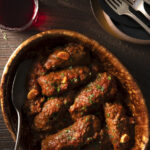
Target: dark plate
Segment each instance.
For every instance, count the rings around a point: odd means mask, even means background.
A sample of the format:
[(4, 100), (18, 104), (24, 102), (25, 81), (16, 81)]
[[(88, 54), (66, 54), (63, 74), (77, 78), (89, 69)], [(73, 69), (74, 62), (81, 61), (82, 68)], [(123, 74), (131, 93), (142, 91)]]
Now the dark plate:
[[(150, 34), (149, 34), (142, 28), (141, 28), (139, 24), (134, 21), (134, 20), (129, 17), (124, 15), (120, 16), (115, 13), (105, 2), (104, 0), (99, 0), (99, 2), (104, 11), (108, 14), (113, 22), (118, 28), (119, 29), (126, 34), (134, 38), (145, 40), (150, 40)], [(148, 25), (150, 26), (150, 21), (147, 20), (141, 13), (137, 12), (130, 8), (131, 11), (135, 14), (143, 21)], [(145, 8), (150, 15), (150, 6), (146, 4), (145, 3)]]

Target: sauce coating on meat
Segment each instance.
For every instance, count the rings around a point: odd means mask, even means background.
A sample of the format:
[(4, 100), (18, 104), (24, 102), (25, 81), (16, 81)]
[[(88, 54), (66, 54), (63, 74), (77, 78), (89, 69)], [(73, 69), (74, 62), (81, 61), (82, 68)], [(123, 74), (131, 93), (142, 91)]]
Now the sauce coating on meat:
[(63, 92), (69, 89), (71, 89), (80, 85), (84, 83), (90, 79), (92, 75), (91, 69), (85, 66), (84, 66), (82, 67), (76, 67), (72, 68), (72, 67), (68, 69), (57, 72), (51, 72), (50, 74), (43, 76), (39, 77), (38, 80), (39, 85), (41, 86), (42, 92), (43, 95), (50, 96), (58, 94)]
[(32, 100), (26, 100), (25, 105), (24, 103), (24, 108), (25, 112), (29, 115), (34, 115), (40, 112), (41, 112), (42, 108), (42, 104), (45, 100), (45, 98), (43, 97), (37, 97), (36, 99)]
[(24, 112), (30, 133), (31, 147), (36, 147), (32, 149), (41, 150), (39, 149), (46, 150), (129, 150), (134, 144), (134, 132), (130, 131), (134, 129), (134, 118), (130, 112), (124, 98), (125, 93), (121, 88), (116, 77), (106, 71), (94, 53), (81, 44), (74, 43), (70, 43), (64, 46), (52, 45), (56, 48), (50, 52), (47, 48), (44, 53), (41, 51), (30, 71), (27, 84), (27, 89), (28, 93), (24, 107)]
[(123, 150), (127, 149), (129, 145), (128, 144), (130, 139), (129, 134), (129, 121), (126, 115), (125, 116), (125, 111), (123, 107), (120, 103), (106, 103), (104, 107), (105, 114), (107, 126), (108, 128), (108, 132), (109, 136), (114, 148), (114, 150)]
[(24, 106), (25, 112), (29, 115), (33, 115), (40, 112), (42, 110), (42, 106), (41, 106), (45, 99), (40, 93), (40, 89), (39, 85), (37, 81), (37, 79), (40, 75), (44, 75), (46, 71), (42, 65), (41, 60), (41, 58), (38, 58), (31, 69), (31, 71), (29, 75), (29, 79), (27, 85), (28, 83), (28, 89), (27, 100), (25, 102)]
[(52, 128), (58, 120), (62, 118), (60, 117), (64, 117), (61, 115), (64, 114), (68, 107), (73, 101), (73, 96), (72, 98), (73, 92), (70, 92), (69, 95), (67, 95), (59, 97), (53, 97), (48, 99), (45, 103), (43, 107), (41, 112), (35, 116), (34, 121), (34, 128), (37, 130), (51, 130)]
[(76, 120), (84, 115), (85, 115), (92, 112), (93, 111), (97, 110), (99, 108), (99, 104), (102, 104), (104, 101), (106, 99), (113, 96), (115, 94), (116, 90), (116, 85), (114, 81), (114, 77), (111, 75), (107, 73), (100, 73), (102, 74), (98, 74), (96, 79), (85, 87), (86, 88), (83, 88), (79, 94), (75, 99), (75, 100), (74, 104), (70, 107), (69, 111), (73, 119)]
[(81, 118), (71, 126), (68, 127), (57, 133), (53, 135), (51, 135), (45, 138), (42, 142), (42, 150), (60, 150), (69, 148), (72, 149), (77, 149), (82, 146), (91, 142), (98, 137), (98, 132), (99, 132), (101, 127), (99, 119), (92, 115), (88, 115), (90, 116), (86, 116), (82, 118)]
[(105, 128), (103, 128), (99, 133), (97, 140), (92, 143), (89, 145), (89, 144), (83, 147), (82, 149), (85, 150), (113, 150), (113, 146), (110, 141), (109, 136), (107, 132), (107, 129)]
[(39, 86), (37, 81), (37, 77), (38, 77), (45, 74), (46, 70), (44, 68), (41, 63), (41, 59), (38, 59), (36, 63), (34, 64), (33, 69), (30, 74), (29, 78), (28, 87), (29, 91), (27, 97), (27, 99), (31, 100), (32, 99), (36, 98), (36, 95), (37, 97), (40, 93), (39, 90)]
[[(91, 61), (90, 60), (89, 52), (86, 51), (84, 47), (81, 44), (77, 44), (71, 43), (69, 44), (63, 48), (60, 47), (56, 49), (55, 50), (52, 54), (50, 54), (47, 60), (44, 65), (44, 66), (47, 70), (60, 67), (63, 68), (67, 66), (73, 65), (77, 65), (79, 64), (81, 65), (86, 64)], [(84, 58), (84, 62), (83, 60)]]

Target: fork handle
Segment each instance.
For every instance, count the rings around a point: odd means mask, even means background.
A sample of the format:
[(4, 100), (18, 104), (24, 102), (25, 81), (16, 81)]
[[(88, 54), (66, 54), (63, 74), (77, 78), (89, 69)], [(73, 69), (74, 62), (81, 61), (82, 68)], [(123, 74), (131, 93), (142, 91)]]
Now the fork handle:
[(142, 26), (140, 27), (144, 27), (143, 28), (146, 32), (150, 34), (150, 28), (142, 21), (135, 15), (130, 11), (128, 10), (125, 14), (132, 18), (133, 19), (140, 25)]
[(16, 110), (17, 111), (18, 121), (17, 133), (15, 146), (14, 149), (15, 150), (20, 150), (20, 138), (21, 124), (21, 115), (20, 111)]
[(146, 3), (150, 5), (150, 0), (144, 0)]
[[(142, 4), (139, 10), (148, 20), (150, 20), (150, 15), (146, 11), (144, 7), (144, 2), (143, 5)], [(150, 1), (150, 0), (149, 0)], [(150, 2), (149, 3), (150, 3)]]

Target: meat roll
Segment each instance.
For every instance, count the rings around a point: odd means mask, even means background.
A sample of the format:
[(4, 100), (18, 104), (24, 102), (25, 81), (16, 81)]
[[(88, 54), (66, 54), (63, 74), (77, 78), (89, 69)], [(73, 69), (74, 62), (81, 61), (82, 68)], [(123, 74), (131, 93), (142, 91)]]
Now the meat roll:
[(70, 107), (69, 111), (73, 119), (76, 120), (81, 117), (99, 109), (100, 104), (101, 104), (105, 101), (103, 100), (109, 98), (115, 94), (117, 89), (116, 90), (116, 85), (115, 80), (113, 76), (107, 73), (100, 73), (102, 74), (98, 74), (96, 79), (85, 87), (86, 88), (83, 88), (79, 94), (75, 99), (75, 100), (74, 104)]
[(123, 107), (119, 102), (114, 102), (116, 103), (106, 103), (104, 107), (105, 116), (107, 125), (108, 131), (109, 136), (114, 148), (114, 150), (124, 150), (128, 149), (128, 144), (130, 139), (129, 134), (129, 120), (125, 113), (125, 111)]
[(55, 97), (49, 98), (47, 102), (45, 102), (44, 106), (43, 104), (42, 111), (40, 113), (35, 116), (34, 121), (34, 127), (36, 130), (40, 130), (44, 131), (47, 130), (51, 130), (52, 127), (55, 122), (56, 124), (56, 121), (60, 121), (59, 120), (70, 105), (73, 101), (72, 97), (73, 93), (74, 92), (70, 92), (70, 94), (68, 95), (63, 96), (59, 97)]
[(91, 73), (91, 69), (90, 68), (85, 66), (80, 66), (82, 67), (77, 67), (71, 68), (56, 72), (52, 72), (47, 75), (39, 77), (38, 80), (39, 85), (41, 86), (42, 92), (43, 95), (50, 96), (58, 94), (63, 92), (69, 89), (71, 89), (80, 85), (88, 81), (95, 73), (96, 72)]
[[(52, 69), (58, 68), (58, 67), (62, 68), (67, 66), (81, 64), (79, 65), (88, 64), (86, 63), (90, 62), (90, 56), (88, 52), (86, 51), (82, 45), (73, 43), (71, 43), (69, 44), (63, 48), (59, 48), (55, 49), (55, 51), (49, 55), (49, 56), (44, 65), (44, 66), (47, 70)], [(84, 60), (84, 61), (81, 60), (85, 59)]]
[(54, 150), (71, 149), (77, 149), (84, 145), (85, 144), (87, 144), (91, 142), (95, 139), (97, 138), (99, 132), (101, 127), (100, 128), (100, 123), (99, 119), (92, 115), (90, 115), (79, 119), (79, 120), (72, 125), (67, 128), (64, 129), (57, 133), (53, 135), (51, 135), (47, 137), (42, 141), (42, 146), (41, 144), (42, 150)]

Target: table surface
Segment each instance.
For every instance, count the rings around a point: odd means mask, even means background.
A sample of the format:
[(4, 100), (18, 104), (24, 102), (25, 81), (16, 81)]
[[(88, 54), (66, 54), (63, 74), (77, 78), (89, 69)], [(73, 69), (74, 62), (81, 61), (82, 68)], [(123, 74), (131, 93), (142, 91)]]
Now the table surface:
[[(0, 78), (4, 67), (8, 59), (12, 53), (18, 46), (21, 43), (29, 37), (35, 34), (46, 30), (55, 29), (64, 29), (73, 30), (81, 33), (87, 36), (96, 40), (101, 44), (105, 46), (110, 51), (122, 62), (133, 76), (136, 81), (141, 89), (146, 101), (147, 106), (150, 108), (150, 100), (149, 102), (150, 95), (150, 91), (149, 93), (150, 87), (150, 45), (144, 45), (133, 44), (116, 39), (104, 31), (99, 25), (93, 16), (89, 0), (39, 0), (39, 16), (36, 23), (32, 27), (26, 31), (17, 33), (8, 31), (0, 30)], [(6, 127), (0, 109), (0, 150), (12, 150), (14, 146), (14, 142), (11, 137)]]

